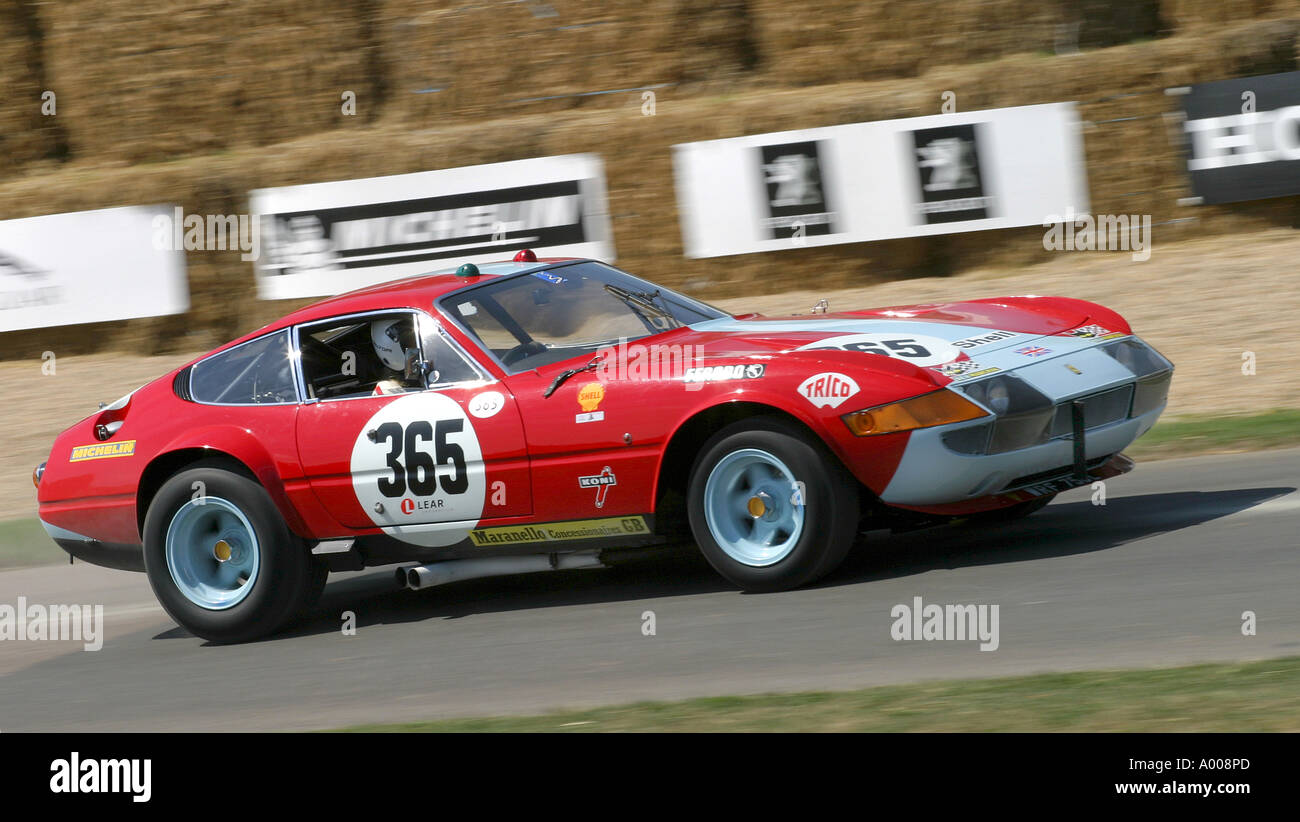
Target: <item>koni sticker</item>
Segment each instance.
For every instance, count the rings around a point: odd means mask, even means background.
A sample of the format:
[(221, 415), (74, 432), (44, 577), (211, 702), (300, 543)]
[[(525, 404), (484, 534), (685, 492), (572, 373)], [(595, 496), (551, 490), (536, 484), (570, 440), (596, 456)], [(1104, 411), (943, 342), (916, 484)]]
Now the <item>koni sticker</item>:
[(610, 487), (617, 484), (616, 477), (609, 466), (605, 466), (598, 475), (579, 476), (578, 483), (580, 488), (596, 488), (595, 507), (600, 508), (604, 506)]

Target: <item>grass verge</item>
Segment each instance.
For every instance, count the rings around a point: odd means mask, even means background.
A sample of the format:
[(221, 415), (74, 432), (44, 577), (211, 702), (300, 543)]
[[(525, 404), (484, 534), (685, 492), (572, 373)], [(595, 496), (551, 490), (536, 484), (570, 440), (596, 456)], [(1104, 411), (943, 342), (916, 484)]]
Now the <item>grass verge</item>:
[(947, 681), (849, 691), (704, 698), (675, 702), (647, 702), (581, 711), (565, 711), (536, 716), (454, 719), (390, 725), (372, 725), (343, 729), (348, 732), (1104, 732), (1268, 732), (1300, 730), (1300, 656), (1241, 664), (1212, 664), (1166, 669), (1049, 674), (984, 680)]
[(1288, 409), (1275, 409), (1255, 414), (1206, 417), (1180, 417), (1159, 421), (1155, 427), (1125, 451), (1131, 456), (1146, 460), (1187, 456), (1210, 453), (1258, 450), (1300, 445), (1300, 410)]
[(68, 562), (67, 555), (52, 541), (35, 517), (15, 520), (0, 521), (0, 570)]

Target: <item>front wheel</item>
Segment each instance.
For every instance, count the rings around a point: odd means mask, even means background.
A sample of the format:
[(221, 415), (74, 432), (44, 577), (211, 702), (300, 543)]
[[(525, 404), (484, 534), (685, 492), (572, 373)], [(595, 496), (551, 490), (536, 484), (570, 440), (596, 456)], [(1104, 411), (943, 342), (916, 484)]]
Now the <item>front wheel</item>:
[(213, 463), (201, 463), (168, 479), (150, 503), (144, 523), (144, 558), (149, 581), (161, 605), (178, 624), (197, 636), (217, 643), (242, 642), (272, 633), (284, 625), (318, 593), (319, 575), (305, 543), (290, 531), (265, 489), (252, 478)]
[(705, 558), (720, 574), (744, 590), (758, 592), (784, 590), (812, 582), (837, 568), (854, 542), (859, 518), (859, 499), (855, 480), (823, 445), (796, 426), (777, 418), (760, 417), (740, 421), (722, 430), (705, 445), (692, 470), (688, 491), (688, 511), (692, 530)]

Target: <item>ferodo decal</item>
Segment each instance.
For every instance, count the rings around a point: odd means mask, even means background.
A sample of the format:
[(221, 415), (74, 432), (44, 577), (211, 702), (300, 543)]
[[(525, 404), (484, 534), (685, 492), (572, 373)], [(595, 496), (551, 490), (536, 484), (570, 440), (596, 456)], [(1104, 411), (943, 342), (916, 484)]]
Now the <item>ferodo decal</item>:
[(71, 449), (69, 461), (74, 462), (105, 458), (130, 456), (134, 454), (136, 440), (128, 440), (116, 442), (107, 442), (76, 446)]
[(619, 537), (634, 535), (649, 535), (651, 531), (642, 516), (577, 520), (536, 525), (504, 526), (473, 530), (469, 537), (475, 546), (486, 546), (546, 542), (558, 542), (585, 539)]
[(1070, 336), (1091, 339), (1109, 339), (1126, 336), (1123, 332), (1113, 332), (1099, 325), (1091, 324), (1093, 325), (1085, 325), (1068, 332)]
[(448, 396), (431, 392), (403, 396), (385, 405), (362, 426), (352, 449), (350, 468), (355, 496), (372, 521), (388, 535), (405, 542), (428, 547), (447, 546), (465, 540), (481, 518), (485, 499), (486, 484), (480, 443), (472, 422), (460, 405)]
[(765, 372), (765, 364), (744, 364), (722, 365), (687, 368), (683, 376), (684, 382), (691, 383), (761, 378)]
[(583, 412), (575, 416), (575, 423), (581, 423), (604, 420), (604, 411), (597, 410), (605, 395), (605, 389), (603, 384), (598, 382), (592, 382), (584, 385), (578, 390), (577, 399)]
[(875, 332), (869, 333), (842, 335), (828, 338), (803, 346), (795, 350), (844, 350), (893, 357), (921, 366), (931, 366), (955, 360), (962, 352), (952, 344), (934, 336)]
[(473, 396), (468, 404), (470, 414), (477, 418), (490, 418), (499, 412), (505, 405), (505, 396), (497, 391), (487, 391)]
[(824, 372), (808, 377), (796, 390), (816, 407), (824, 407), (837, 408), (845, 401), (858, 393), (860, 389), (856, 382), (849, 376), (836, 372)]

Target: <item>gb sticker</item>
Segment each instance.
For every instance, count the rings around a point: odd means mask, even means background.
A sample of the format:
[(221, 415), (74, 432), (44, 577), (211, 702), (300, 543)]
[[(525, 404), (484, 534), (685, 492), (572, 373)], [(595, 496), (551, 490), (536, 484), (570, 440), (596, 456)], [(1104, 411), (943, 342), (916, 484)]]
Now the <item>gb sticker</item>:
[(466, 539), (481, 517), (486, 495), (486, 484), (481, 447), (472, 423), (460, 405), (449, 397), (431, 392), (404, 396), (384, 406), (365, 423), (354, 444), (350, 466), (354, 491), (359, 502), (375, 525), (397, 540), (428, 547), (448, 546)]

